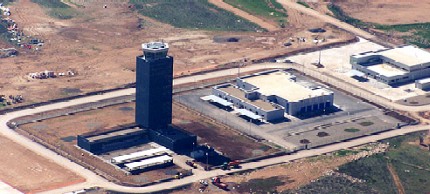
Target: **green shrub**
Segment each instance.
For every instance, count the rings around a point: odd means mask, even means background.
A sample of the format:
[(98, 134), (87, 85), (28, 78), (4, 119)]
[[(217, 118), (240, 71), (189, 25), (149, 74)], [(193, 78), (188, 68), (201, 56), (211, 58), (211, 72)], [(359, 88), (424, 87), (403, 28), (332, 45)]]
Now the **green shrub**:
[(297, 3), (302, 5), (307, 8), (311, 8), (310, 5), (305, 2), (301, 1), (298, 1)]
[(354, 133), (360, 131), (359, 129), (355, 128), (348, 128), (343, 131), (348, 132)]

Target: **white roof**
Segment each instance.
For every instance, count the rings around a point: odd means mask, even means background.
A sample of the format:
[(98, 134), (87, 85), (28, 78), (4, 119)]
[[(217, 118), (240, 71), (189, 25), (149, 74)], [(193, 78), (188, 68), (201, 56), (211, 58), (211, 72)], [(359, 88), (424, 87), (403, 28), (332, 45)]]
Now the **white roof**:
[(261, 119), (262, 117), (258, 115), (257, 115), (254, 113), (245, 109), (239, 109), (237, 110), (241, 116), (242, 115), (243, 115), (255, 120)]
[(430, 78), (424, 78), (426, 79), (421, 79), (416, 81), (421, 84), (425, 83), (429, 83), (430, 82)]
[(430, 53), (414, 46), (412, 45), (408, 45), (410, 46), (405, 46), (387, 50), (385, 51), (380, 52), (379, 54), (391, 59), (408, 66), (412, 66), (419, 65), (425, 63), (430, 63)]
[(312, 89), (304, 86), (292, 80), (293, 75), (286, 72), (279, 70), (281, 71), (276, 71), (271, 73), (265, 74), (246, 77), (241, 79), (244, 81), (258, 88), (258, 92), (266, 96), (276, 95), (289, 101), (290, 102), (295, 102), (312, 97), (328, 95), (332, 93), (331, 91), (323, 89)]
[(390, 77), (399, 76), (407, 74), (407, 72), (401, 69), (397, 68), (394, 67), (388, 64), (379, 64), (377, 65), (370, 66), (366, 69), (368, 69), (372, 71), (376, 72), (386, 77)]
[(126, 167), (132, 170), (138, 168), (143, 168), (153, 166), (158, 164), (162, 164), (172, 160), (174, 159), (172, 157), (167, 155), (163, 155), (163, 156), (156, 157), (144, 160), (142, 160), (138, 162), (134, 162), (125, 164)]
[(352, 77), (353, 76), (358, 76), (361, 77), (366, 75), (364, 73), (357, 70), (353, 70), (355, 69), (352, 70), (348, 72), (348, 76)]
[(156, 154), (163, 153), (167, 152), (169, 150), (165, 147), (162, 146), (157, 148), (143, 151), (136, 152), (129, 154), (116, 157), (112, 158), (111, 162), (112, 161), (114, 163), (122, 163), (128, 160), (139, 159), (140, 159), (147, 156), (152, 156)]
[(202, 100), (207, 101), (211, 101), (215, 102), (224, 106), (231, 106), (234, 104), (230, 102), (229, 102), (226, 100), (214, 95), (209, 95), (207, 96), (201, 97)]

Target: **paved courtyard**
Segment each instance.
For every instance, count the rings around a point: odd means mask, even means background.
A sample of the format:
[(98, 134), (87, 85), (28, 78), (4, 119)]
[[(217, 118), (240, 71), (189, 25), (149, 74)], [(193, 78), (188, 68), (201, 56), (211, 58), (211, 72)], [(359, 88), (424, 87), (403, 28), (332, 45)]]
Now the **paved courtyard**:
[[(347, 95), (339, 91), (330, 88), (334, 93), (334, 104), (340, 110), (329, 114), (305, 119), (301, 119), (289, 116), (284, 122), (272, 123), (253, 123), (236, 115), (234, 111), (228, 112), (200, 99), (200, 97), (212, 94), (210, 89), (203, 89), (185, 93), (173, 96), (175, 100), (190, 107), (219, 121), (245, 133), (268, 140), (287, 148), (292, 149), (301, 145), (295, 140), (291, 140), (290, 134), (303, 133), (309, 131), (314, 131), (317, 126), (339, 122), (354, 120), (367, 117), (378, 117), (383, 123), (374, 131), (381, 131), (396, 126), (398, 121), (386, 115), (374, 106), (361, 101), (358, 99)], [(297, 81), (307, 85), (313, 85), (327, 87), (308, 78), (297, 74)], [(346, 137), (344, 132), (331, 132), (330, 137), (334, 141)], [(327, 142), (327, 138), (321, 140)], [(361, 133), (354, 133), (358, 136)], [(380, 121), (375, 121), (375, 123), (380, 123)], [(364, 130), (361, 132), (369, 132)]]

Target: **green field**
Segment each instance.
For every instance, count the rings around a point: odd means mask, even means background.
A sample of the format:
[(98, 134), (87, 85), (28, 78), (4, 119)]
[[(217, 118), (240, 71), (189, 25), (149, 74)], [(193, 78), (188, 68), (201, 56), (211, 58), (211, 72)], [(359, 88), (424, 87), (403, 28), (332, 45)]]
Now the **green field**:
[(131, 0), (130, 3), (134, 4), (137, 11), (141, 14), (155, 19), (162, 22), (167, 23), (179, 28), (201, 29), (219, 31), (255, 31), (262, 30), (259, 26), (235, 15), (232, 13), (219, 8), (205, 0), (177, 0), (173, 1), (169, 0)]
[(379, 193), (375, 191), (370, 187), (364, 183), (354, 183), (347, 179), (343, 177), (335, 176), (325, 176), (316, 181), (315, 181), (296, 190), (289, 190), (280, 193), (283, 194), (376, 194)]
[(282, 26), (285, 25), (287, 15), (287, 11), (285, 10), (281, 4), (280, 4), (275, 0), (225, 0), (223, 1), (235, 7), (243, 10), (254, 15), (258, 15), (266, 18), (275, 20), (277, 22)]
[(283, 18), (287, 16), (286, 11), (276, 0), (225, 0), (223, 1), (234, 6), (235, 7), (243, 10), (254, 15), (258, 15), (263, 16), (269, 18)]
[(76, 11), (68, 5), (62, 2), (60, 1), (62, 0), (31, 0), (31, 1), (40, 5), (48, 10), (48, 14), (52, 17), (60, 19), (70, 19), (78, 15)]
[(414, 44), (420, 47), (425, 48), (430, 48), (430, 23), (416, 23), (414, 24), (410, 24), (388, 25), (375, 25), (376, 28), (379, 29), (386, 31), (387, 31), (409, 32), (413, 34), (410, 36), (404, 36), (405, 41), (409, 43)]
[(347, 174), (353, 177), (365, 180), (368, 185), (378, 191), (378, 193), (385, 194), (389, 194), (396, 193), (395, 186), (392, 178), (388, 170), (387, 163), (386, 159), (381, 155), (377, 155), (370, 157), (361, 159), (357, 161), (352, 162), (342, 166), (339, 168), (339, 172)]
[(426, 150), (420, 149), (418, 146), (409, 144), (409, 142), (414, 141), (418, 139), (419, 133), (415, 133), (410, 135), (383, 140), (390, 143), (390, 149), (385, 154), (379, 154), (346, 164), (339, 168), (339, 172), (345, 173), (351, 176), (365, 180), (367, 184), (379, 193), (385, 193), (389, 194), (394, 193), (398, 193), (392, 177), (388, 170), (388, 164), (391, 164), (398, 175), (407, 194), (424, 193), (430, 193), (430, 153)]

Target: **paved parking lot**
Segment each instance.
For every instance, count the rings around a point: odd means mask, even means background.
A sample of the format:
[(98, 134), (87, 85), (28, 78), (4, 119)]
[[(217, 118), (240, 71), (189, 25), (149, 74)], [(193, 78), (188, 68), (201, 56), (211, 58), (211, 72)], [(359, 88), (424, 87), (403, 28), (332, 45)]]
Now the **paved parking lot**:
[[(321, 63), (325, 67), (318, 70), (340, 78), (346, 82), (349, 82), (378, 95), (394, 101), (424, 94), (425, 92), (419, 89), (416, 89), (414, 83), (406, 84), (395, 88), (379, 82), (369, 77), (367, 82), (360, 82), (350, 77), (350, 71), (353, 67), (350, 63), (350, 55), (356, 54), (369, 51), (376, 51), (385, 48), (385, 47), (376, 43), (360, 38), (360, 41), (355, 43), (350, 44), (336, 48), (332, 48), (319, 51), (296, 55), (288, 57), (286, 58), (294, 63), (316, 68), (312, 63), (317, 63), (321, 54)], [(282, 61), (283, 57), (279, 60)]]
[[(361, 101), (353, 97), (347, 95), (341, 92), (330, 88), (334, 93), (334, 103), (340, 110), (336, 112), (325, 115), (304, 119), (299, 119), (294, 117), (290, 117), (289, 121), (274, 124), (270, 123), (257, 124), (249, 122), (246, 120), (235, 115), (233, 111), (228, 112), (217, 107), (200, 99), (200, 97), (212, 94), (211, 93), (211, 89), (203, 89), (181, 94), (175, 95), (173, 99), (217, 120), (220, 122), (224, 123), (245, 133), (272, 141), (282, 146), (289, 148), (295, 147), (297, 146), (296, 142), (290, 141), (286, 141), (287, 137), (292, 133), (301, 133), (312, 130), (317, 126), (322, 125), (366, 117), (374, 116), (387, 121), (387, 124), (377, 130), (381, 130), (387, 128), (391, 128), (396, 125), (398, 121), (390, 117), (383, 115), (383, 112), (378, 109), (374, 106)], [(308, 82), (305, 84), (314, 85), (319, 85), (325, 87), (327, 87), (323, 85), (315, 82), (309, 78), (298, 75), (296, 79), (300, 82)], [(338, 133), (330, 135), (335, 140), (337, 135), (341, 138), (342, 134), (336, 134)]]

